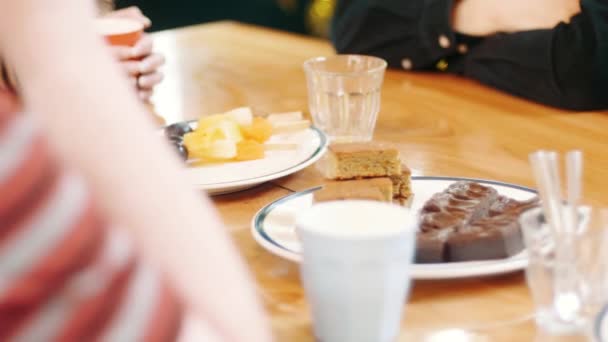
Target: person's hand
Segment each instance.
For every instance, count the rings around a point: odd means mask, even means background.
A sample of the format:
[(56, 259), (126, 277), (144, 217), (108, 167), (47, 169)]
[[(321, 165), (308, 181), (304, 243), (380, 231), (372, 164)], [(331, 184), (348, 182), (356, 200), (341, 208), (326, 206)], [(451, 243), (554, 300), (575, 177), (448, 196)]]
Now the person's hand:
[(149, 36), (144, 34), (134, 47), (126, 47), (116, 46), (112, 47), (115, 57), (120, 61), (123, 68), (128, 75), (131, 83), (136, 89), (141, 100), (148, 101), (152, 94), (153, 88), (163, 80), (163, 74), (158, 69), (166, 62), (162, 55), (153, 52), (153, 41)]
[(458, 32), (475, 36), (488, 36), (500, 32), (514, 32), (538, 29), (551, 29), (561, 22), (569, 22), (572, 16), (581, 12), (580, 0), (511, 0), (507, 1), (499, 0), (459, 0), (454, 4), (452, 20), (453, 29)]
[[(153, 41), (149, 35), (144, 34), (134, 47), (118, 46), (111, 47), (116, 58), (120, 61), (123, 68), (129, 76), (130, 81), (137, 91), (139, 96), (142, 101), (147, 102), (152, 95), (153, 88), (163, 80), (163, 74), (158, 69), (164, 64), (165, 60), (162, 55), (153, 52)], [(143, 24), (145, 28), (150, 27), (151, 21), (136, 7), (131, 7), (124, 9), (115, 11), (108, 14), (107, 16), (135, 19)]]
[(105, 15), (109, 17), (120, 18), (126, 18), (138, 21), (139, 22), (144, 25), (144, 28), (148, 28), (152, 25), (150, 19), (145, 16), (138, 7), (132, 6), (127, 8), (116, 10)]

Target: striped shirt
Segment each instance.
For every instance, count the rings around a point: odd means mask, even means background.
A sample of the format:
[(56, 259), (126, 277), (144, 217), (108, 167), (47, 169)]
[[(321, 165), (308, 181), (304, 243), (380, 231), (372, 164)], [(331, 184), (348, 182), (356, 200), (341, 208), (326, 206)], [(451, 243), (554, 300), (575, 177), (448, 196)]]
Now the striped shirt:
[(37, 133), (27, 116), (4, 113), (0, 110), (0, 341), (117, 341), (173, 341), (179, 330), (181, 311), (175, 296), (159, 274), (136, 258), (128, 239), (120, 231), (109, 229), (108, 224), (99, 216), (86, 185), (78, 175), (65, 170), (51, 156), (42, 137)]

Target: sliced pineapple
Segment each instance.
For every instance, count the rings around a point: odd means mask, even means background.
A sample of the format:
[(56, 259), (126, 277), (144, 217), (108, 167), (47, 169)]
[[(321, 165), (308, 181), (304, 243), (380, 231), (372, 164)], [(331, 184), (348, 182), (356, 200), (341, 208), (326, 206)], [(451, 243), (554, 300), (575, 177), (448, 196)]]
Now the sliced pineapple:
[(240, 127), (234, 120), (223, 115), (214, 115), (208, 117), (202, 118), (199, 122), (198, 126), (194, 132), (190, 133), (199, 137), (197, 141), (200, 142), (208, 142), (218, 140), (233, 140), (235, 143), (240, 141), (244, 138), (241, 133)]
[(198, 120), (198, 124), (197, 125), (196, 130), (204, 130), (215, 125), (220, 122), (226, 119), (226, 116), (223, 114), (212, 114), (214, 115), (210, 115), (202, 117)]
[(296, 144), (265, 144), (273, 134), (288, 133), (309, 128), (311, 123), (307, 120), (303, 120), (302, 112), (279, 113), (270, 115), (266, 118), (254, 117), (250, 108), (246, 107), (241, 107), (222, 114), (216, 114), (203, 117), (199, 119), (197, 128), (193, 131), (184, 135), (183, 143), (187, 150), (193, 166), (200, 166), (212, 162), (224, 162), (232, 160), (244, 161), (264, 158), (266, 150), (290, 150), (298, 148)]
[(232, 110), (226, 113), (225, 115), (229, 118), (233, 119), (236, 123), (242, 126), (248, 126), (252, 124), (253, 120), (253, 115), (252, 110), (248, 107), (241, 107)]
[(243, 140), (237, 144), (237, 154), (235, 160), (243, 161), (248, 160), (253, 160), (260, 159), (264, 158), (265, 153), (265, 149), (264, 145), (254, 140)]
[(237, 145), (234, 141), (225, 139), (223, 140), (218, 140), (210, 142), (206, 144), (198, 145), (189, 150), (188, 148), (189, 156), (194, 159), (199, 159), (202, 161), (224, 161), (232, 159), (237, 156)]
[(218, 131), (222, 133), (226, 140), (231, 140), (237, 143), (243, 139), (243, 135), (241, 134), (241, 130), (239, 125), (234, 121), (230, 119), (226, 119), (219, 122), (211, 129)]
[(245, 139), (249, 139), (254, 140), (260, 143), (263, 143), (267, 141), (273, 133), (273, 127), (271, 123), (265, 119), (260, 117), (255, 117), (253, 120), (252, 125), (248, 126), (241, 126), (241, 131)]

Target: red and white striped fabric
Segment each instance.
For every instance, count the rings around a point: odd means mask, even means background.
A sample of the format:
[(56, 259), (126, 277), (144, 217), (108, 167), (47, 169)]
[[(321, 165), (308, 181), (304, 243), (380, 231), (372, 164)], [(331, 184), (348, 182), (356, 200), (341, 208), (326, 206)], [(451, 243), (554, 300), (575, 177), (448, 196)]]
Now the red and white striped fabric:
[(67, 172), (54, 161), (43, 140), (25, 116), (5, 113), (0, 108), (0, 341), (107, 341), (111, 342), (150, 341), (173, 341), (179, 330), (181, 311), (176, 298), (156, 272), (136, 259), (128, 239), (119, 232), (108, 229), (108, 224), (99, 217), (85, 183), (78, 175)]

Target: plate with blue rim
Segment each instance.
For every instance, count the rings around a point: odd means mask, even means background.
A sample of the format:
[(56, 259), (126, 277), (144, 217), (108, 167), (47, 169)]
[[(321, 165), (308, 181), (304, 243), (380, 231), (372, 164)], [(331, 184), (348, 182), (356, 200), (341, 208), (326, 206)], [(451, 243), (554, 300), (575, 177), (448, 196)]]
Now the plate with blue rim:
[[(313, 193), (321, 187), (315, 187), (304, 191), (292, 193), (269, 204), (260, 210), (252, 219), (251, 232), (256, 242), (269, 252), (285, 259), (299, 263), (301, 259), (301, 247), (295, 231), (295, 216), (313, 204)], [(430, 264), (412, 264), (411, 277), (417, 279), (442, 279), (475, 277), (497, 275), (519, 271), (525, 268), (528, 262), (527, 252), (524, 250), (517, 254), (503, 259), (460, 262), (450, 262)], [(410, 206), (411, 210), (418, 212), (424, 204), (433, 194), (443, 191), (454, 182), (463, 181), (471, 181), (495, 188), (499, 194), (518, 200), (527, 200), (537, 195), (535, 190), (519, 185), (490, 180), (454, 177), (444, 177), (412, 176), (411, 186), (414, 196)]]

